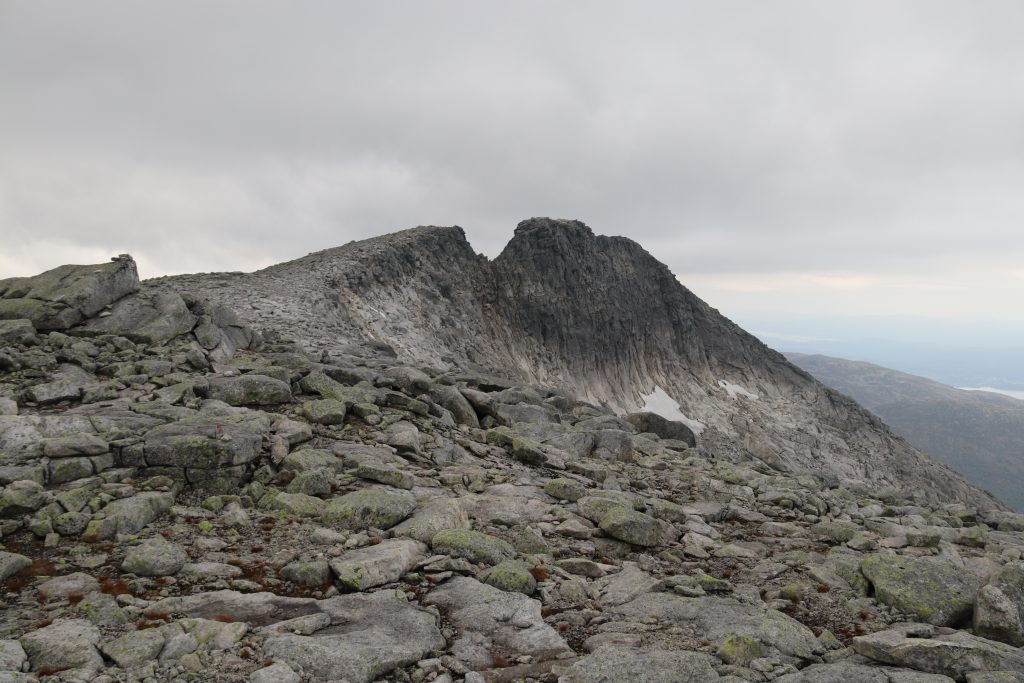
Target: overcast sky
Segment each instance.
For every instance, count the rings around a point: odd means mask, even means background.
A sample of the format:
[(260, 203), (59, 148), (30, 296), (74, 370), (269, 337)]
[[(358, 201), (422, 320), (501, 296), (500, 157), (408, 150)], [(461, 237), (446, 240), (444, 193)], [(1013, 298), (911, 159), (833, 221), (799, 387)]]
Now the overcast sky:
[(364, 237), (422, 224), (461, 224), (478, 251), (496, 256), (520, 219), (540, 215), (580, 218), (599, 233), (629, 235), (670, 266), (683, 282), (725, 313), (880, 314), (1024, 319), (1024, 2), (972, 2), (780, 2), (521, 2), (209, 2), (62, 2), (0, 0), (0, 276), (30, 274), (66, 262), (99, 262), (126, 250), (137, 258), (143, 276), (209, 270), (250, 270)]

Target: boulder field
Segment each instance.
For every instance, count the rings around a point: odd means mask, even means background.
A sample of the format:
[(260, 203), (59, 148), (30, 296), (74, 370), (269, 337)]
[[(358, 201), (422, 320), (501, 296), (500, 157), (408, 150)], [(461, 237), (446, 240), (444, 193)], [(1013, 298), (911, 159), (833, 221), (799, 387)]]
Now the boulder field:
[(139, 283), (129, 257), (102, 266), (66, 266), (38, 277), (0, 281), (0, 682), (45, 681), (458, 682), (768, 682), (989, 683), (1024, 680), (1024, 516), (953, 500), (938, 502), (911, 487), (856, 485), (813, 470), (793, 471), (767, 459), (717, 451), (685, 424), (653, 415), (622, 414), (554, 387), (511, 380), (500, 373), (403, 363), (383, 345), (310, 353), (298, 338), (250, 328), (230, 310), (206, 297), (153, 292)]

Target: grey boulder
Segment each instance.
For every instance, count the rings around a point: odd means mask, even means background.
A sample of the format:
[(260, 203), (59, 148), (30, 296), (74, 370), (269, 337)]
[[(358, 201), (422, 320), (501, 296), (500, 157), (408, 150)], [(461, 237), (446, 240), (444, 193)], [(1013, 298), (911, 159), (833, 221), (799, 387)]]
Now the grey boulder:
[(186, 553), (180, 546), (167, 541), (159, 535), (152, 539), (129, 549), (121, 566), (122, 571), (140, 576), (166, 576), (176, 574), (188, 560)]
[(540, 661), (572, 653), (558, 633), (543, 621), (540, 602), (520, 593), (503, 591), (467, 577), (456, 577), (430, 592), (424, 600), (424, 604), (437, 606), (446, 612), (449, 620), (461, 633), (450, 648), (453, 655), (467, 666), (478, 668), (491, 667), (495, 655), (514, 659), (524, 654)]
[(445, 641), (438, 629), (433, 615), (411, 604), (393, 591), (381, 591), (377, 593), (348, 595), (321, 601), (318, 607), (331, 617), (332, 625), (310, 636), (291, 634), (273, 634), (267, 638), (263, 650), (268, 657), (301, 668), (317, 680), (347, 680), (351, 683), (368, 683), (385, 675), (397, 668), (415, 663), (433, 651), (445, 648)]
[(702, 683), (720, 680), (712, 664), (718, 663), (709, 655), (695, 652), (637, 648), (624, 646), (608, 645), (579, 660), (565, 671), (558, 683), (620, 683), (626, 681), (634, 683)]
[(974, 627), (977, 635), (1004, 642), (1017, 647), (1024, 647), (1024, 563), (1017, 562), (1006, 565), (979, 591), (975, 608)]
[(945, 675), (958, 681), (965, 681), (971, 672), (997, 671), (1008, 671), (1024, 673), (1024, 651), (1014, 647), (959, 631), (943, 634), (929, 624), (912, 624), (855, 638), (852, 643), (853, 649), (860, 655), (882, 662), (930, 673)]

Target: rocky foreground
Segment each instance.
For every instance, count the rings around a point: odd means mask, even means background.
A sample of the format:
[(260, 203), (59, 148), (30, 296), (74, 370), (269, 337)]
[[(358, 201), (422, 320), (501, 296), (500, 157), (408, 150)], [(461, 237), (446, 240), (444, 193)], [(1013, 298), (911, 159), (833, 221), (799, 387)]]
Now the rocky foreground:
[(490, 374), (403, 366), (382, 347), (310, 355), (279, 332), (263, 338), (222, 305), (197, 297), (141, 289), (132, 260), (122, 257), (101, 266), (67, 266), (33, 278), (0, 281), (0, 580), (0, 682), (37, 681), (438, 681), (649, 681), (739, 681), (916, 683), (1024, 681), (1024, 516), (955, 502), (931, 503), (918, 490), (849, 484), (829, 475), (785, 473), (758, 459), (726, 459), (685, 425), (648, 413), (621, 415), (542, 386), (521, 386)]

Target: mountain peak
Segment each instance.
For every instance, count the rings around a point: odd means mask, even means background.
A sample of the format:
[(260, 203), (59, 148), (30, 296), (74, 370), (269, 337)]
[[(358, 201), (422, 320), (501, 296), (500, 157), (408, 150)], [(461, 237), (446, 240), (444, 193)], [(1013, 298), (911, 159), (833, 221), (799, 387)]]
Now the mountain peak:
[(571, 235), (594, 236), (593, 230), (581, 221), (573, 219), (557, 219), (545, 217), (534, 217), (519, 222), (514, 233), (515, 237), (522, 237), (540, 232), (553, 233), (566, 233)]
[(933, 496), (967, 500), (988, 500), (952, 472), (919, 454), (858, 405), (824, 387), (699, 299), (679, 283), (667, 267), (630, 239), (597, 235), (582, 221), (537, 217), (520, 222), (505, 249), (492, 261), (475, 253), (460, 227), (424, 226), (350, 244), (248, 275), (170, 278), (152, 286), (213, 296), (240, 312), (246, 323), (297, 341), (314, 353), (343, 354), (387, 345), (402, 361), (455, 372), (483, 367), (520, 381), (555, 387), (621, 414), (643, 409), (652, 395), (668, 394), (716, 453), (731, 452), (737, 457), (755, 457), (779, 470), (824, 473), (850, 483), (917, 487)]

